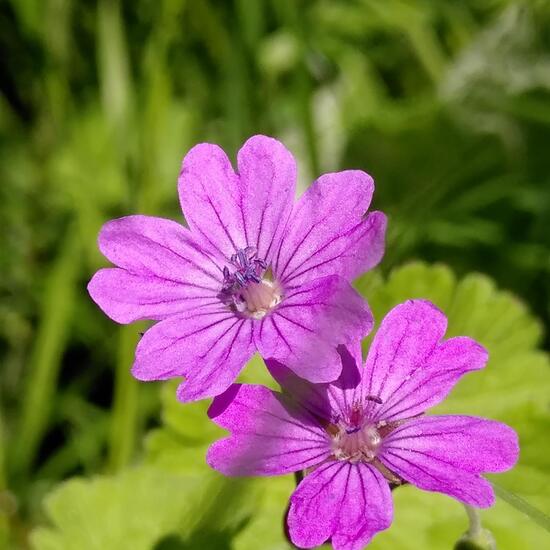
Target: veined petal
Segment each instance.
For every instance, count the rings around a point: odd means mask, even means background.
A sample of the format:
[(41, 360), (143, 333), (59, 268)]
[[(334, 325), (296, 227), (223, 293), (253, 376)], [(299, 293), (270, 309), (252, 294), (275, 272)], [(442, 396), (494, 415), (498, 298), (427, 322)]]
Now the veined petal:
[(291, 539), (294, 544), (302, 548), (313, 548), (322, 544), (330, 538), (335, 550), (362, 550), (376, 533), (388, 528), (391, 523), (393, 514), (391, 495), (388, 483), (377, 470), (365, 464), (353, 464), (338, 461), (324, 464), (305, 477), (291, 497), (288, 524)]
[(380, 211), (366, 215), (374, 189), (373, 179), (364, 172), (355, 170), (323, 175), (309, 187), (294, 207), (275, 262), (275, 271), (278, 278), (284, 283), (297, 285), (309, 280), (336, 273), (349, 281), (375, 266), (383, 256), (386, 224), (386, 218)]
[(117, 266), (137, 275), (148, 277), (157, 277), (164, 280), (185, 283), (191, 283), (211, 289), (218, 289), (222, 280), (222, 269), (211, 260), (206, 250), (200, 247), (185, 227), (171, 220), (141, 215), (133, 215), (109, 221), (101, 229), (98, 240), (100, 250), (104, 256)]
[(293, 155), (278, 141), (267, 136), (257, 135), (248, 139), (238, 153), (238, 170), (240, 178), (241, 204), (246, 243), (257, 248), (258, 256), (269, 263), (272, 256), (279, 247), (280, 241), (293, 205), (296, 183), (296, 165)]
[(136, 350), (136, 357), (132, 372), (135, 377), (141, 380), (157, 380), (183, 376), (187, 378), (179, 395), (182, 400), (193, 400), (222, 393), (236, 377), (255, 350), (253, 342), (251, 321), (239, 318), (220, 306), (213, 306), (166, 319), (158, 323), (145, 333)]
[(361, 340), (358, 340), (354, 343), (349, 343), (345, 346), (339, 346), (338, 350), (342, 363), (342, 371), (340, 377), (334, 382), (330, 384), (330, 394), (334, 409), (340, 418), (350, 418), (353, 409), (358, 399), (358, 394), (361, 390), (362, 370), (362, 363)]
[(208, 414), (215, 423), (229, 430), (232, 435), (213, 444), (208, 451), (207, 462), (213, 468), (227, 475), (233, 476), (256, 475), (275, 475), (298, 471), (322, 463), (330, 454), (330, 443), (326, 433), (308, 412), (292, 405), (280, 395), (262, 386), (248, 385), (233, 385), (227, 392), (215, 398)]
[(442, 341), (448, 323), (445, 315), (430, 302), (422, 300), (410, 300), (395, 307), (383, 320), (370, 348), (363, 374), (362, 391), (363, 399), (374, 397), (379, 403), (371, 402), (371, 415), (374, 419), (393, 420), (410, 417), (422, 413), (428, 408), (443, 400), (462, 375), (469, 371), (482, 368), (487, 360), (487, 351), (470, 338), (460, 337)]
[(469, 371), (484, 368), (488, 357), (486, 350), (475, 341), (467, 337), (455, 337), (438, 344), (435, 350), (422, 366), (409, 373), (410, 378), (403, 380), (401, 385), (396, 389), (387, 402), (383, 403), (377, 413), (378, 418), (383, 418), (387, 420), (395, 420), (412, 417), (443, 401), (461, 377)]
[(265, 362), (270, 373), (288, 397), (305, 408), (321, 421), (330, 422), (333, 417), (334, 410), (332, 401), (330, 397), (331, 385), (326, 383), (312, 384), (297, 375), (291, 370), (275, 359), (266, 359)]
[(262, 320), (255, 337), (259, 351), (265, 359), (275, 359), (294, 371), (297, 375), (315, 383), (334, 381), (341, 373), (341, 361), (336, 349), (338, 345), (355, 343), (369, 332), (373, 323), (372, 315), (367, 303), (355, 292), (347, 282), (336, 276), (329, 276), (311, 282), (289, 292), (280, 305)]
[(500, 472), (510, 469), (517, 461), (519, 450), (517, 435), (510, 427), (498, 422), (475, 417), (463, 416), (435, 416), (416, 419), (406, 423), (396, 429), (384, 440), (379, 457), (382, 462), (393, 472), (422, 489), (444, 493), (473, 506), (485, 507), (491, 506), (494, 501), (493, 491), (489, 483), (478, 475), (485, 472)]
[(215, 292), (194, 285), (173, 281), (169, 281), (153, 276), (141, 276), (119, 268), (105, 268), (95, 273), (88, 285), (88, 290), (92, 298), (109, 317), (119, 323), (130, 323), (139, 319), (161, 320), (172, 315), (181, 313), (187, 310), (211, 305), (219, 302)]
[(178, 184), (182, 209), (191, 228), (202, 236), (203, 241), (216, 248), (222, 257), (228, 258), (238, 250), (250, 245), (257, 249), (259, 257), (267, 261), (278, 247), (284, 229), (292, 207), (296, 180), (296, 164), (290, 152), (277, 140), (264, 136), (253, 136), (243, 146), (238, 154), (238, 174), (234, 171), (226, 154), (217, 145), (203, 144), (195, 146), (184, 158)]
[(101, 252), (120, 268), (98, 270), (87, 287), (91, 296), (104, 312), (117, 322), (128, 323), (138, 319), (148, 319), (159, 320), (173, 314), (214, 301), (222, 280), (222, 271), (192, 238), (188, 230), (182, 226), (170, 220), (145, 216), (129, 216), (108, 222), (103, 226), (98, 239)]
[(249, 320), (238, 319), (231, 324), (218, 336), (214, 336), (207, 350), (200, 354), (194, 368), (187, 370), (186, 379), (178, 388), (177, 395), (179, 400), (183, 402), (191, 402), (218, 395), (227, 390), (256, 351), (253, 338), (253, 323)]
[(204, 242), (215, 248), (221, 257), (228, 258), (238, 249), (246, 247), (246, 243), (241, 205), (241, 198), (239, 178), (235, 173), (228, 157), (220, 147), (214, 144), (202, 143), (192, 148), (184, 158), (178, 180), (178, 188), (181, 206), (187, 222), (192, 230), (198, 234)]

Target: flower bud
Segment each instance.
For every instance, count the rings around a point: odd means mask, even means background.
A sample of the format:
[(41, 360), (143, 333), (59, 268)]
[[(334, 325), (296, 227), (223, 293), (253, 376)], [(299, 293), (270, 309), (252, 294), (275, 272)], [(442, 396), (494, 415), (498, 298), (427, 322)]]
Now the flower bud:
[(489, 530), (483, 528), (477, 533), (475, 535), (468, 532), (464, 534), (454, 546), (454, 550), (497, 550), (496, 542), (492, 534)]

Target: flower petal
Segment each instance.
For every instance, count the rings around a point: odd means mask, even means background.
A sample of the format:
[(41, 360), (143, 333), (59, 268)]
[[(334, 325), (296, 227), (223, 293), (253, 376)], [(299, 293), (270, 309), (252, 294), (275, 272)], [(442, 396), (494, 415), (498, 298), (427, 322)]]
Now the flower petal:
[(203, 143), (192, 148), (184, 158), (178, 180), (178, 188), (181, 206), (187, 222), (194, 233), (200, 235), (203, 241), (216, 249), (221, 257), (228, 258), (238, 249), (246, 246), (241, 205), (240, 183), (226, 154), (218, 145)]
[(330, 444), (327, 434), (308, 412), (292, 405), (280, 395), (262, 386), (248, 385), (233, 385), (227, 392), (215, 398), (208, 414), (215, 423), (231, 431), (231, 437), (218, 441), (211, 446), (208, 452), (207, 462), (213, 468), (229, 476), (284, 474), (304, 469), (323, 462), (330, 454)]
[(348, 280), (352, 279), (375, 266), (383, 257), (386, 222), (385, 215), (378, 211), (366, 216), (374, 188), (373, 179), (364, 172), (355, 170), (323, 175), (308, 188), (295, 206), (290, 218), (275, 264), (275, 274), (284, 283), (300, 284), (305, 281), (336, 273)]
[(254, 136), (247, 141), (238, 153), (239, 174), (235, 173), (228, 158), (220, 147), (210, 144), (201, 144), (194, 147), (184, 158), (178, 182), (181, 206), (191, 228), (200, 234), (203, 240), (216, 249), (222, 257), (228, 258), (239, 249), (248, 246), (256, 247), (260, 258), (268, 259), (277, 248), (292, 207), (296, 180), (296, 167), (294, 159), (285, 147), (275, 139), (264, 136)]
[(301, 377), (315, 383), (334, 381), (341, 373), (341, 361), (336, 349), (339, 344), (354, 344), (372, 329), (373, 319), (368, 305), (352, 288), (347, 282), (336, 276), (329, 276), (311, 282), (289, 292), (277, 309), (263, 319), (256, 335), (257, 346), (264, 359), (274, 359), (282, 363)]
[(206, 252), (194, 242), (188, 230), (171, 220), (145, 216), (129, 216), (108, 222), (103, 226), (98, 239), (101, 252), (121, 269), (104, 269), (97, 272), (88, 285), (90, 295), (103, 311), (117, 322), (128, 323), (138, 319), (149, 319), (160, 320), (171, 314), (215, 300), (221, 284), (222, 270), (211, 260)]
[(180, 389), (179, 396), (182, 401), (196, 400), (219, 394), (226, 390), (255, 351), (251, 321), (238, 318), (224, 308), (216, 308), (212, 307), (169, 318), (160, 322), (147, 331), (136, 348), (136, 358), (132, 371), (133, 375), (140, 380), (158, 380), (184, 376), (188, 379)]
[(237, 157), (241, 188), (243, 222), (246, 242), (257, 249), (259, 257), (270, 263), (270, 259), (279, 246), (281, 238), (293, 205), (296, 183), (296, 163), (291, 153), (278, 141), (272, 138), (260, 135), (256, 135), (247, 140), (239, 152)]
[(346, 416), (353, 403), (353, 395), (361, 380), (360, 368), (361, 364), (361, 356), (360, 341), (354, 347), (338, 346), (338, 352), (342, 366), (341, 374), (337, 380), (329, 384), (312, 384), (297, 375), (278, 361), (272, 359), (265, 360), (268, 370), (287, 395), (298, 402), (318, 418), (328, 422), (337, 422), (342, 416)]
[(189, 309), (193, 309), (220, 302), (213, 291), (200, 290), (195, 287), (155, 277), (145, 277), (133, 274), (123, 269), (115, 268), (100, 269), (93, 277), (88, 285), (88, 290), (92, 298), (109, 317), (119, 323), (130, 323), (139, 319), (162, 320), (169, 316), (181, 313)]
[(98, 239), (99, 248), (104, 256), (117, 266), (135, 274), (157, 277), (178, 282), (193, 282), (205, 284), (209, 288), (219, 288), (222, 279), (221, 268), (210, 259), (206, 251), (199, 246), (185, 227), (171, 220), (149, 216), (133, 215), (109, 221), (102, 227)]
[(393, 510), (390, 490), (387, 482), (377, 470), (365, 464), (351, 464), (347, 462), (331, 462), (321, 466), (305, 477), (291, 497), (288, 518), (288, 525), (291, 539), (294, 544), (302, 548), (312, 548), (322, 544), (330, 538), (335, 550), (361, 550), (372, 538), (376, 533), (388, 528), (392, 520)]
[(427, 300), (410, 300), (395, 307), (383, 320), (375, 336), (367, 358), (362, 382), (363, 399), (375, 397), (380, 404), (371, 401), (373, 419), (393, 420), (415, 416), (444, 399), (461, 376), (471, 370), (483, 368), (487, 360), (487, 353), (484, 348), (469, 338), (459, 337), (440, 342), (446, 331), (447, 323), (445, 315)]
[(220, 394), (227, 390), (256, 351), (253, 339), (253, 326), (250, 320), (239, 320), (234, 322), (221, 334), (213, 338), (207, 352), (200, 355), (193, 369), (188, 370), (185, 381), (178, 388), (177, 395), (180, 402), (190, 402), (212, 397)]
[(487, 507), (492, 505), (494, 501), (493, 491), (489, 483), (478, 475), (485, 472), (501, 472), (509, 469), (516, 463), (519, 451), (517, 435), (510, 427), (499, 422), (468, 416), (435, 416), (416, 419), (402, 425), (385, 438), (379, 458), (389, 469), (403, 478), (423, 489), (445, 493), (465, 503), (480, 507)]

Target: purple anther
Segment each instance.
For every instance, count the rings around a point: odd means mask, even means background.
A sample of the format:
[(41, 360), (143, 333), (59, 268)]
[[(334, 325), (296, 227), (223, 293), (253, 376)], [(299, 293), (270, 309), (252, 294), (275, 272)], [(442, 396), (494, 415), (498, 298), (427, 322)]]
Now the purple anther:
[(352, 434), (357, 432), (362, 428), (360, 427), (356, 427), (354, 428), (345, 430), (347, 435)]
[(247, 266), (248, 262), (247, 258), (243, 250), (239, 250), (237, 253), (239, 267), (245, 268)]
[(246, 284), (246, 280), (244, 276), (238, 271), (233, 275), (241, 287), (244, 287)]
[(236, 253), (230, 256), (230, 261), (234, 268), (224, 266), (223, 271), (223, 283), (220, 295), (220, 299), (224, 302), (239, 310), (239, 299), (242, 303), (243, 299), (240, 295), (241, 290), (251, 283), (258, 284), (262, 282), (262, 278), (267, 266), (265, 260), (256, 257), (257, 251), (255, 247), (249, 246), (245, 248), (237, 250)]
[(372, 401), (378, 404), (383, 404), (383, 400), (379, 397), (378, 396), (368, 395), (367, 397), (366, 395), (366, 400)]

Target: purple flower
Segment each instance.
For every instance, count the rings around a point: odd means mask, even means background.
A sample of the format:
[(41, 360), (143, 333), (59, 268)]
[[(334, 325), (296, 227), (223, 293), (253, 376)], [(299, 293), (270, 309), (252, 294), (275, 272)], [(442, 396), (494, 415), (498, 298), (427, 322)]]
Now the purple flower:
[(283, 388), (282, 395), (261, 386), (235, 385), (214, 400), (208, 415), (218, 424), (231, 432), (231, 436), (217, 442), (210, 448), (207, 460), (212, 467), (227, 475), (274, 475), (305, 470), (306, 476), (291, 496), (288, 523), (291, 539), (299, 547), (312, 548), (330, 539), (336, 550), (357, 550), (367, 544), (376, 533), (389, 527), (392, 520), (391, 484), (411, 483), (422, 489), (444, 493), (472, 506), (487, 507), (494, 503), (493, 487), (479, 474), (507, 470), (513, 466), (519, 456), (516, 432), (502, 423), (469, 416), (423, 416), (424, 410), (442, 401), (464, 373), (484, 367), (488, 353), (478, 344), (468, 337), (457, 337), (442, 341), (447, 324), (445, 315), (428, 301), (414, 300), (397, 306), (383, 320), (370, 349), (364, 368), (357, 367), (361, 360), (360, 346), (339, 348), (343, 367), (340, 379), (330, 384), (312, 385), (300, 379), (277, 361), (269, 361), (269, 369)]
[(99, 236), (100, 251), (118, 267), (98, 270), (88, 285), (89, 293), (104, 312), (117, 322), (129, 323), (140, 318), (160, 321), (145, 333), (138, 346), (132, 373), (140, 380), (156, 380), (184, 376), (187, 380), (179, 389), (180, 400), (189, 401), (219, 394), (229, 387), (247, 361), (257, 350), (265, 357), (280, 360), (300, 376), (317, 383), (337, 379), (342, 367), (335, 347), (365, 336), (374, 324), (367, 304), (351, 287), (348, 281), (376, 265), (383, 255), (386, 220), (382, 212), (367, 213), (374, 187), (371, 177), (360, 170), (322, 175), (295, 204), (296, 161), (283, 145), (270, 137), (256, 136), (247, 141), (237, 155), (238, 174), (221, 148), (210, 144), (199, 144), (185, 156), (179, 178), (179, 197), (189, 229), (173, 221), (145, 216), (129, 216), (106, 223)]

